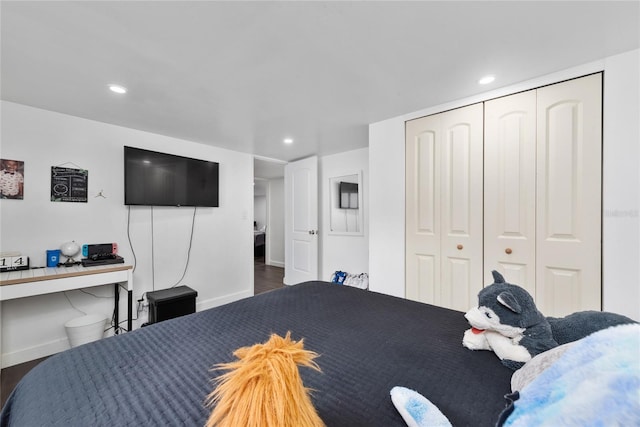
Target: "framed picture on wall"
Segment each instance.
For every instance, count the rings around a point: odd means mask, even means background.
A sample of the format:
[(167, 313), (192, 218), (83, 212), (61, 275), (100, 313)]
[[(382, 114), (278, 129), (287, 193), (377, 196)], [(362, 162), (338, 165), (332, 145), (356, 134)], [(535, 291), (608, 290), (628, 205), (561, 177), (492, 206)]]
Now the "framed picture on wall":
[(51, 202), (87, 202), (88, 186), (88, 170), (62, 167), (56, 166), (51, 166)]
[(22, 200), (24, 196), (24, 161), (5, 159), (0, 159), (0, 198), (5, 199), (17, 199)]

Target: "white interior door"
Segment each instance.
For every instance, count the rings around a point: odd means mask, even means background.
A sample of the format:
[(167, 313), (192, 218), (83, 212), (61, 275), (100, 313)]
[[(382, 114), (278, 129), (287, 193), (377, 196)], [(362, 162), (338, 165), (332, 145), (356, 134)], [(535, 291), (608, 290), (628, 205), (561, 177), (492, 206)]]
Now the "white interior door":
[(304, 159), (285, 165), (285, 267), (284, 283), (289, 286), (306, 281), (318, 279), (318, 209), (317, 156)]
[(440, 163), (441, 142), (440, 121), (441, 115), (437, 114), (409, 121), (405, 125), (406, 149), (406, 205), (405, 216), (406, 238), (405, 296), (409, 299), (432, 304), (440, 304), (440, 240), (441, 236), (440, 215)]
[(464, 311), (477, 304), (477, 295), (483, 286), (483, 106), (481, 103), (443, 113), (442, 122), (442, 133), (441, 205), (442, 225), (441, 246), (441, 279), (442, 283), (441, 296), (441, 305), (449, 308)]
[(476, 303), (478, 291), (482, 288), (482, 174), (483, 164), (482, 103), (406, 122), (406, 298), (460, 310), (466, 310)]
[(537, 98), (537, 255), (537, 271), (536, 302), (541, 312), (548, 316), (562, 316), (578, 310), (601, 310), (601, 205), (602, 155), (602, 74), (589, 76), (538, 89)]
[(484, 217), (484, 283), (489, 284), (493, 282), (491, 270), (499, 270), (509, 282), (517, 284), (526, 289), (531, 295), (535, 295), (536, 271), (535, 259), (536, 237), (536, 220), (535, 213), (536, 191), (536, 90), (521, 93), (485, 102)]

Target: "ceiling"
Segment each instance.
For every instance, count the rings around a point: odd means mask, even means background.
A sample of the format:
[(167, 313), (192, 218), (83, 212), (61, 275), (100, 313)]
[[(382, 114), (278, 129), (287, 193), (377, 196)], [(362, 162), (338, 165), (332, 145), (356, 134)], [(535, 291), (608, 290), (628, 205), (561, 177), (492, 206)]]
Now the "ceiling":
[[(538, 1), (530, 2), (392, 1), (232, 2), (210, 1), (4, 1), (0, 2), (1, 36), (1, 99), (81, 117), (285, 161), (361, 148), (368, 146), (368, 124), (515, 83), (636, 48), (640, 45), (638, 1)], [(109, 83), (119, 83), (129, 89), (124, 96), (107, 91)], [(496, 74), (495, 82), (484, 87), (476, 83), (484, 74)], [(293, 144), (283, 144), (283, 138), (293, 138)]]

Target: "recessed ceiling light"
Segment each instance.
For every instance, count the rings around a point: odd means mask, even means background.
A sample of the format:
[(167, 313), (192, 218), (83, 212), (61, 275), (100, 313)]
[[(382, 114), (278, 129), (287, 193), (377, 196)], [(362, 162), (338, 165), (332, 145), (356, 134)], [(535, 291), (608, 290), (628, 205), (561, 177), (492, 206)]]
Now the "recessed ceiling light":
[(125, 94), (127, 91), (128, 90), (124, 87), (119, 85), (111, 84), (110, 86), (109, 84), (109, 89), (113, 92), (120, 94)]
[(495, 76), (493, 75), (489, 75), (482, 77), (478, 82), (479, 84), (484, 85), (488, 84), (494, 81), (495, 80)]
[(285, 144), (291, 144), (293, 143), (293, 139), (289, 138), (285, 138), (284, 141)]

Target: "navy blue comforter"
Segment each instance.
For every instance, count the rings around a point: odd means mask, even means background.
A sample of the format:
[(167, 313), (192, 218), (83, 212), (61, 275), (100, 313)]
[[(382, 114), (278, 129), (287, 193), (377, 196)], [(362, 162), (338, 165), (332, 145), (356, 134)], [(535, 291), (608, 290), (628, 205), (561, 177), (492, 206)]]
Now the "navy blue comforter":
[(316, 360), (323, 372), (300, 368), (304, 384), (314, 390), (312, 400), (326, 426), (406, 426), (389, 399), (389, 390), (397, 384), (418, 391), (437, 405), (455, 426), (493, 426), (505, 405), (503, 396), (509, 392), (511, 371), (503, 366), (492, 352), (472, 352), (461, 345), (463, 333), (468, 326), (463, 313), (349, 287), (321, 282), (310, 282), (274, 291), (81, 346), (50, 357), (29, 372), (17, 386), (0, 414), (0, 426), (203, 426), (210, 412), (202, 403), (212, 388), (212, 365), (232, 360), (234, 349), (267, 340), (271, 333), (285, 334), (290, 330), (294, 339), (304, 338), (305, 347), (321, 354)]

